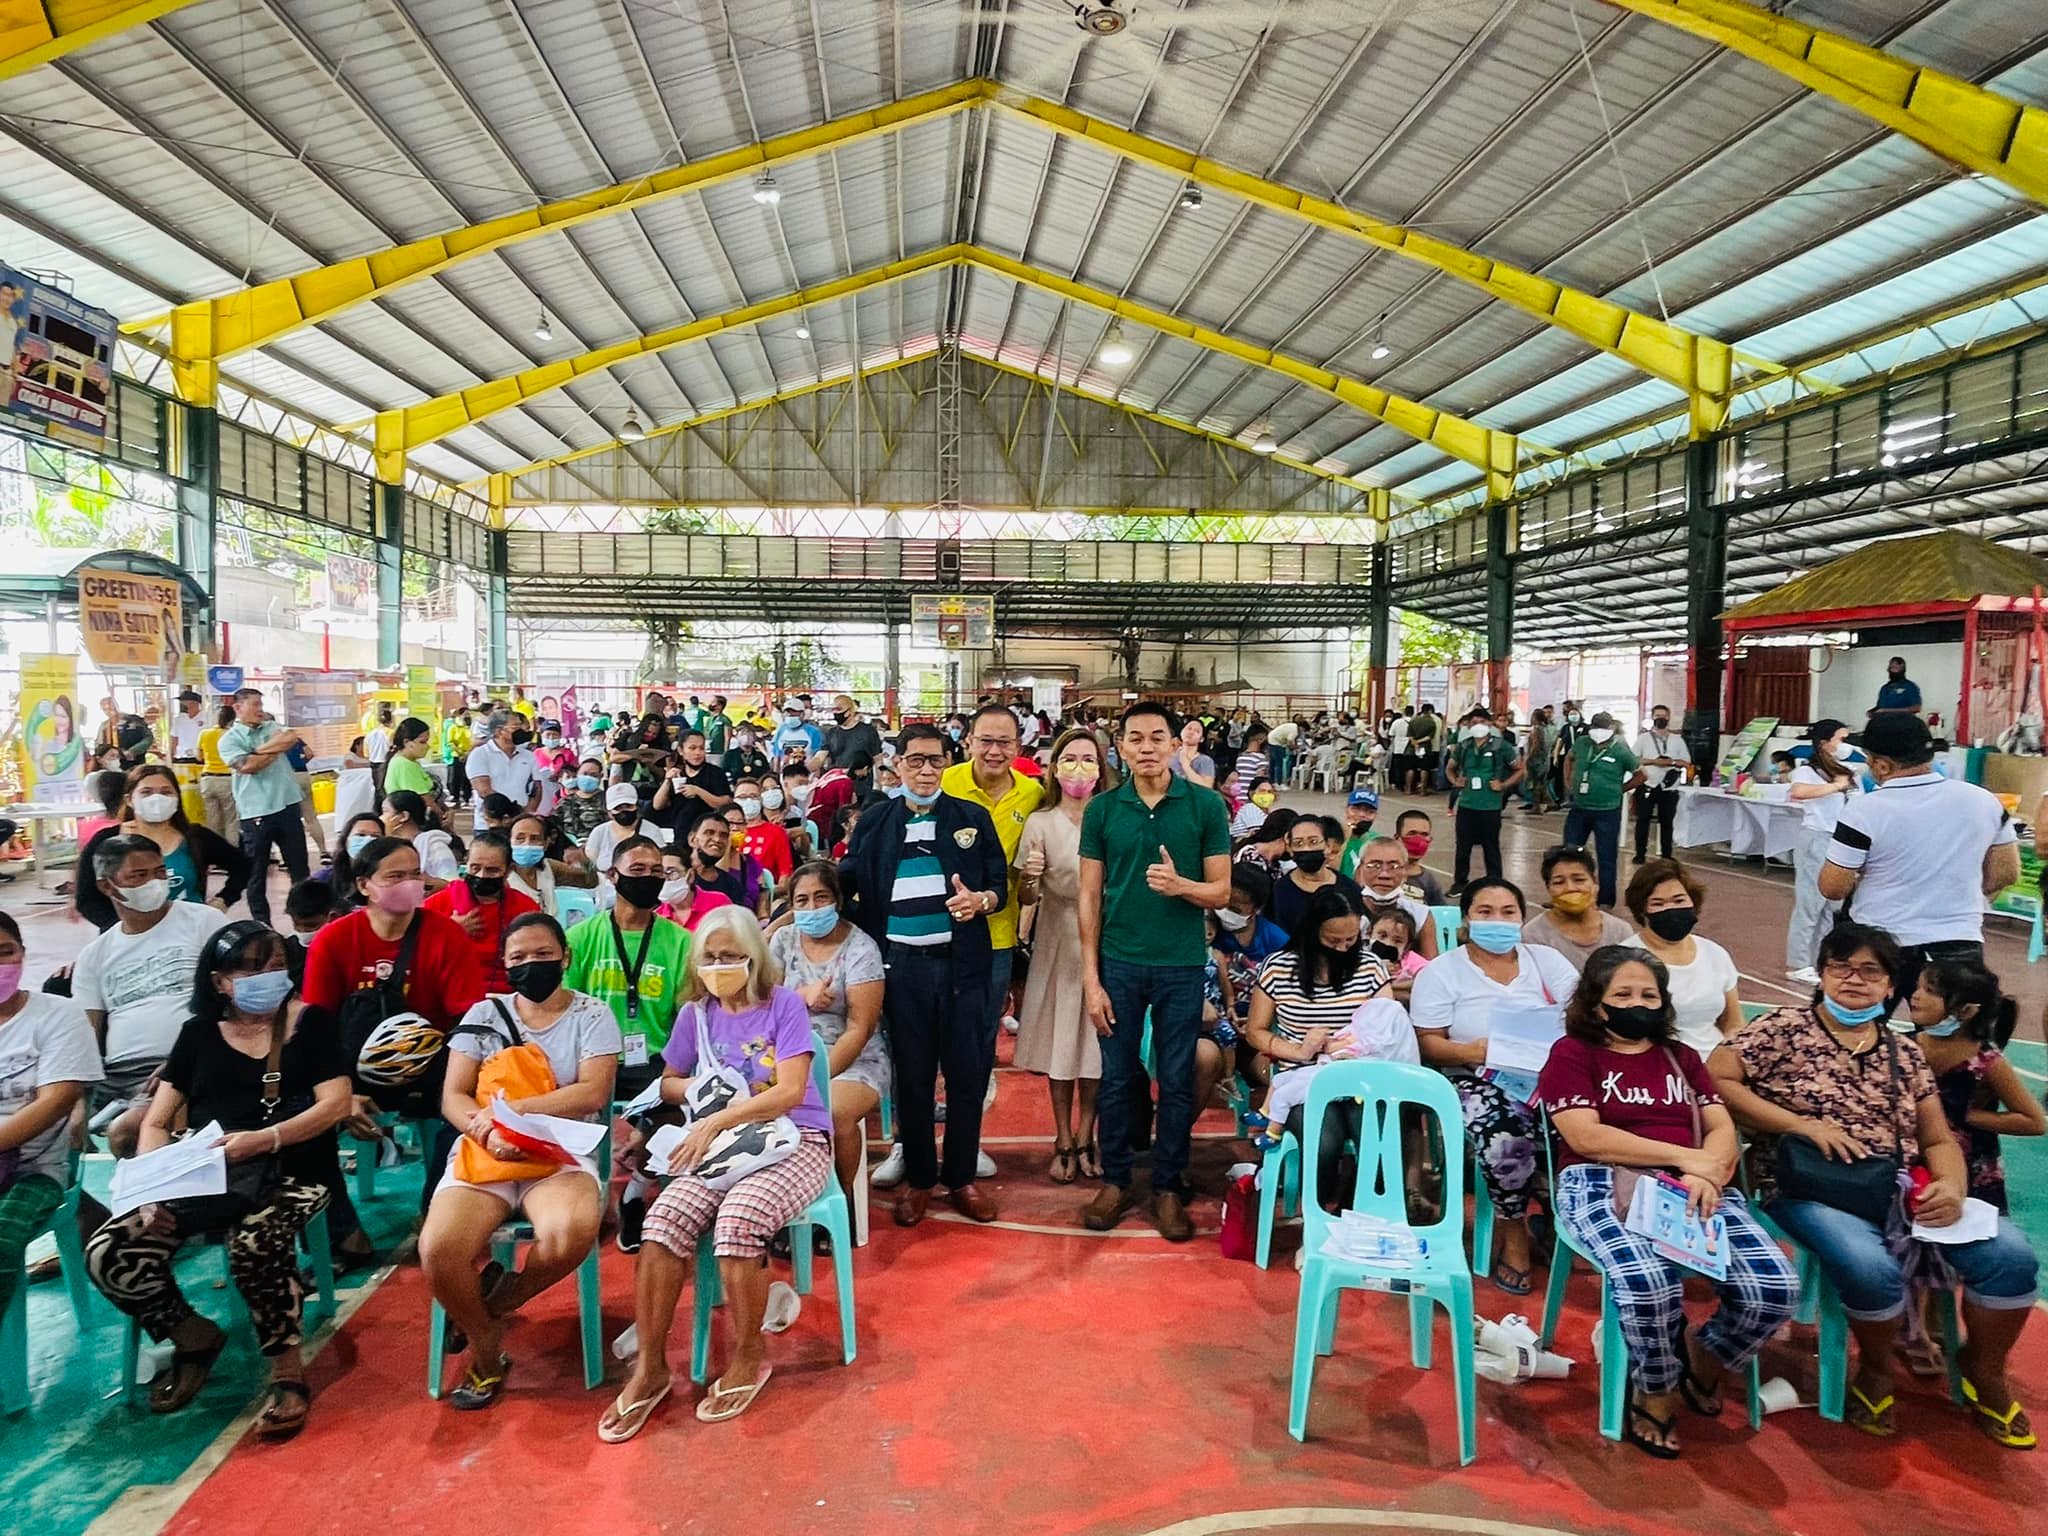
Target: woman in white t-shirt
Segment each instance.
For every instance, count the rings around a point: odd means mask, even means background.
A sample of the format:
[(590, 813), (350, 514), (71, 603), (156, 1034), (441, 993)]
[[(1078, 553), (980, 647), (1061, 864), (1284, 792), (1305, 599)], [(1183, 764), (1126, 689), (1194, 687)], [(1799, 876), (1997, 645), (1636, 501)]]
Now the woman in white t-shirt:
[(1540, 1178), (1536, 1110), (1481, 1073), (1487, 1058), (1487, 1039), (1495, 1006), (1560, 1010), (1577, 985), (1577, 971), (1560, 951), (1521, 941), (1526, 904), (1518, 887), (1503, 879), (1483, 878), (1467, 885), (1460, 898), (1466, 941), (1430, 962), (1414, 979), (1409, 1006), (1423, 1062), (1446, 1072), (1459, 1095), (1475, 1163), (1498, 1215), (1498, 1250), (1490, 1279), (1502, 1290), (1517, 1297), (1531, 1291), (1531, 1242), (1526, 1217)]
[(1840, 720), (1824, 719), (1813, 724), (1806, 735), (1813, 748), (1809, 758), (1795, 767), (1790, 778), (1789, 799), (1802, 807), (1804, 818), (1801, 840), (1794, 852), (1795, 880), (1794, 906), (1787, 932), (1787, 979), (1819, 986), (1819, 976), (1813, 965), (1820, 944), (1842, 904), (1822, 897), (1817, 881), (1837, 824), (1850, 796), (1858, 792), (1855, 772), (1841, 760), (1847, 751), (1848, 727)]
[(1704, 887), (1676, 860), (1656, 859), (1638, 866), (1623, 896), (1638, 929), (1630, 942), (1647, 950), (1664, 965), (1668, 974), (1665, 994), (1674, 1012), (1673, 1032), (1677, 1040), (1693, 1048), (1703, 1060), (1743, 1023), (1737, 993), (1738, 971), (1724, 947), (1693, 932), (1705, 897)]

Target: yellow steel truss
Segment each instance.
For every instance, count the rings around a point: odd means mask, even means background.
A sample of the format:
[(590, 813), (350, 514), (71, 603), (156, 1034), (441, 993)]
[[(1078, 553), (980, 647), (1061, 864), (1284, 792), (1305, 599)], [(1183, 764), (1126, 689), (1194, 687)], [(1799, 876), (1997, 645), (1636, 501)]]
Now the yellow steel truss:
[(15, 76), (115, 34), (148, 23), (191, 4), (195, 0), (0, 0), (0, 80)]
[(1867, 116), (1955, 164), (2005, 183), (2039, 204), (2048, 205), (2048, 110), (2025, 104), (1936, 69), (1914, 64), (1884, 51), (1735, 0), (1607, 0), (1611, 4), (1680, 29), (1745, 56)]

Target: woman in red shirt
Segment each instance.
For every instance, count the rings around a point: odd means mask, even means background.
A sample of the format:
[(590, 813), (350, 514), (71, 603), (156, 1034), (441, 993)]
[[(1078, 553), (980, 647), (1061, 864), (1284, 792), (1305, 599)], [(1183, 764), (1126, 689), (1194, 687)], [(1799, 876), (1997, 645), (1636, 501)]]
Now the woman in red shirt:
[(473, 949), (484, 992), (503, 995), (512, 991), (501, 956), (503, 931), (518, 917), (541, 910), (533, 899), (507, 885), (511, 867), (511, 846), (506, 834), (488, 830), (475, 834), (470, 842), (464, 877), (424, 900), (424, 910), (449, 917), (461, 927)]
[(356, 887), (365, 905), (321, 929), (308, 946), (302, 997), (337, 1018), (349, 995), (389, 979), (407, 929), (416, 919), (420, 926), (412, 960), (402, 983), (406, 1006), (442, 1030), (451, 1030), (484, 994), (473, 947), (462, 927), (443, 914), (420, 911), (425, 895), (417, 852), (403, 839), (387, 837), (376, 839), (355, 858)]

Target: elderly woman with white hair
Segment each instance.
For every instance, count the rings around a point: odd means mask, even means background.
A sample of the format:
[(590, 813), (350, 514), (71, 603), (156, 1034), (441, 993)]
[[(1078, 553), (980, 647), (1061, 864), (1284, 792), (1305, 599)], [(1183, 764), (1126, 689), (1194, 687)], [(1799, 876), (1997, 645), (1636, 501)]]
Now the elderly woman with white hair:
[[(599, 1438), (611, 1444), (638, 1434), (673, 1384), (665, 1346), (701, 1234), (711, 1231), (734, 1338), (732, 1359), (696, 1408), (699, 1420), (716, 1423), (744, 1413), (769, 1377), (761, 1331), (769, 1282), (765, 1265), (769, 1241), (821, 1193), (832, 1174), (831, 1114), (812, 1081), (813, 1030), (804, 999), (785, 985), (753, 913), (737, 905), (715, 909), (698, 924), (689, 954), (680, 1010), (664, 1054), (663, 1100), (671, 1105), (705, 1104), (708, 1096), (690, 1092), (696, 1079), (708, 1073), (743, 1079), (747, 1090), (711, 1113), (698, 1113), (669, 1164), (676, 1174), (647, 1211), (636, 1284), (637, 1361), (618, 1398), (600, 1420)], [(789, 1155), (717, 1189), (698, 1170), (725, 1132), (788, 1117), (801, 1138)]]

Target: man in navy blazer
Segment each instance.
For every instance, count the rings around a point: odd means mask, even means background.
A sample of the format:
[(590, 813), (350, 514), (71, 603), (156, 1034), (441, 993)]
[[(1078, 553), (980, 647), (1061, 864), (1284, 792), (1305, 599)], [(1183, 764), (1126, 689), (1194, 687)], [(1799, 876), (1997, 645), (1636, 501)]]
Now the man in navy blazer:
[[(979, 1222), (995, 1220), (996, 1203), (975, 1184), (983, 1098), (993, 1067), (992, 1047), (982, 1026), (992, 955), (987, 918), (1008, 900), (1008, 866), (994, 824), (983, 807), (943, 793), (939, 779), (949, 759), (946, 739), (935, 725), (908, 725), (899, 738), (895, 761), (905, 791), (900, 798), (872, 800), (860, 817), (841, 868), (852, 906), (849, 916), (881, 947), (888, 969), (882, 1014), (895, 1074), (896, 1113), (906, 1175), (894, 1212), (898, 1225), (913, 1226), (925, 1219), (934, 1186), (943, 1181), (954, 1209)], [(943, 1069), (947, 1086), (948, 1126), (943, 1167), (936, 1152), (935, 1110), (937, 1074)]]

